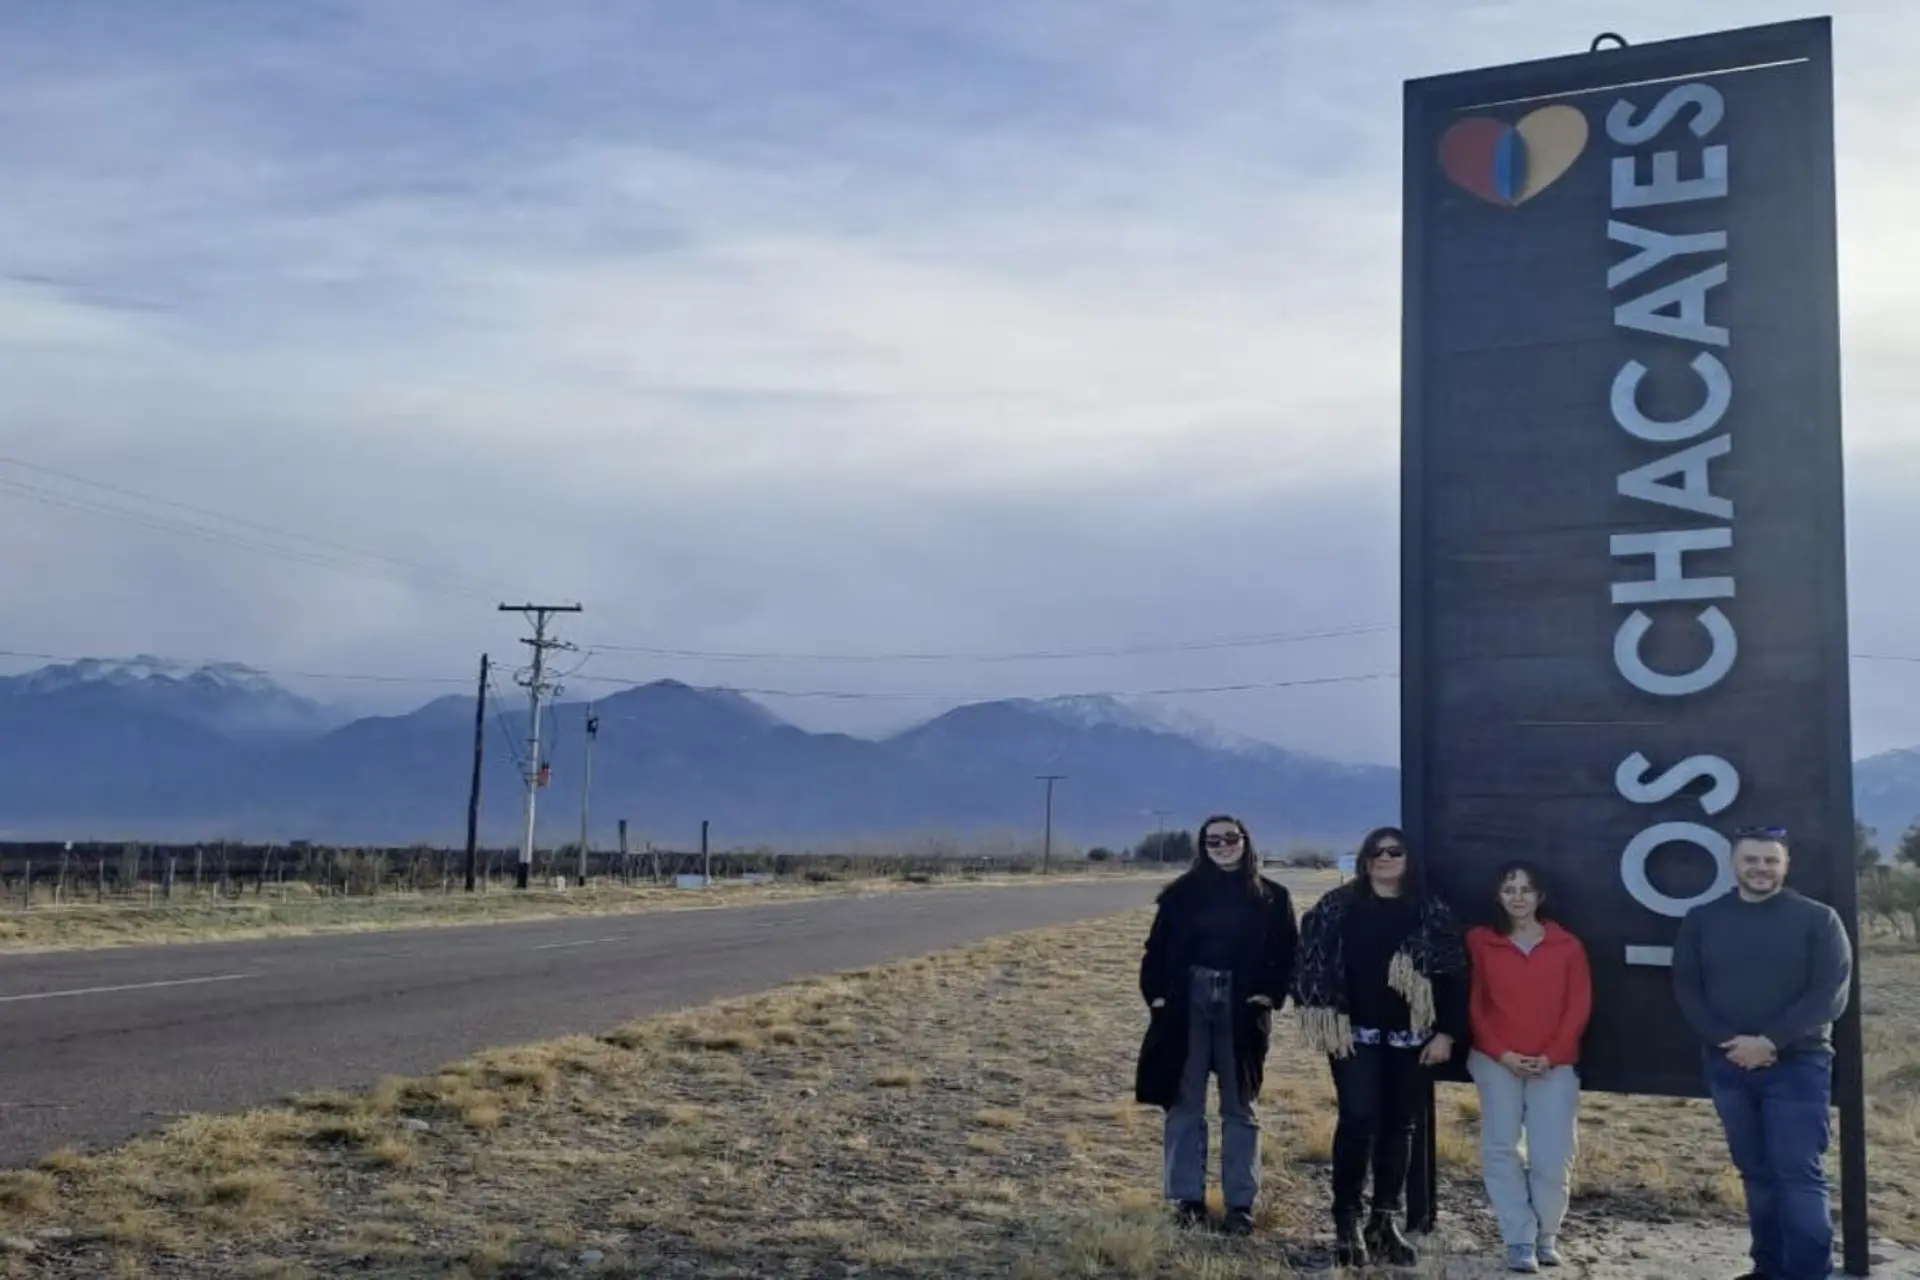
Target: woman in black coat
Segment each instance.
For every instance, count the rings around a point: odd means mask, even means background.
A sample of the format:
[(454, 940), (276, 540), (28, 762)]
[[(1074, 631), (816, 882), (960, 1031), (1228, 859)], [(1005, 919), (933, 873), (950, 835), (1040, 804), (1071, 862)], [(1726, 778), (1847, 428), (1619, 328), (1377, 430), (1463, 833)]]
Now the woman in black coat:
[(1288, 890), (1260, 874), (1258, 859), (1244, 824), (1231, 816), (1215, 815), (1200, 825), (1195, 863), (1159, 894), (1157, 912), (1145, 945), (1139, 981), (1150, 1015), (1137, 1066), (1135, 1096), (1140, 1103), (1164, 1108), (1164, 1186), (1183, 1226), (1203, 1222), (1208, 1142), (1206, 1100), (1209, 1075), (1218, 1080), (1222, 1117), (1222, 1180), (1228, 1232), (1244, 1235), (1252, 1230), (1252, 1210), (1260, 1185), (1260, 1128), (1254, 1107), (1262, 1086), (1273, 1012), (1282, 1005), (1291, 983), (1297, 927)]

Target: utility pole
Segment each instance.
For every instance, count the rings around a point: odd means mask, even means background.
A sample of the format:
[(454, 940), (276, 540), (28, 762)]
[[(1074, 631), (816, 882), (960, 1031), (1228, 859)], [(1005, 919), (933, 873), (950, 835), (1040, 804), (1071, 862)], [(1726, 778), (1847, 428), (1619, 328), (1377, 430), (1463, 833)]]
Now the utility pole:
[(710, 887), (711, 881), (711, 861), (709, 837), (709, 819), (702, 819), (700, 843), (703, 871), (702, 872), (703, 888)]
[(581, 825), (578, 876), (578, 882), (581, 887), (586, 886), (588, 874), (588, 847), (589, 833), (588, 810), (592, 773), (593, 748), (596, 740), (599, 720), (591, 702), (586, 708), (585, 731), (586, 735), (581, 813)]
[(1045, 774), (1037, 777), (1045, 783), (1045, 822), (1043, 846), (1042, 874), (1048, 874), (1050, 870), (1050, 859), (1052, 835), (1052, 819), (1054, 786), (1057, 781), (1065, 779), (1066, 775)]
[(540, 746), (540, 710), (542, 697), (555, 686), (546, 678), (545, 657), (547, 650), (570, 650), (576, 646), (549, 638), (547, 631), (549, 614), (582, 612), (582, 605), (502, 604), (498, 606), (500, 612), (517, 612), (527, 616), (533, 628), (533, 636), (521, 640), (532, 649), (531, 665), (527, 674), (515, 678), (529, 690), (528, 752), (525, 767), (525, 830), (515, 886), (523, 891), (529, 887), (535, 842), (537, 788), (541, 783)]
[(1157, 861), (1164, 863), (1166, 860), (1165, 843), (1168, 836), (1166, 825), (1166, 820), (1171, 811), (1166, 809), (1152, 809), (1147, 811), (1156, 817), (1156, 832), (1155, 855)]
[(477, 825), (481, 788), (484, 745), (484, 729), (489, 673), (489, 656), (483, 652), (480, 660), (472, 757), (472, 769), (467, 813), (465, 875), (465, 892), (472, 893), (476, 888), (477, 864)]

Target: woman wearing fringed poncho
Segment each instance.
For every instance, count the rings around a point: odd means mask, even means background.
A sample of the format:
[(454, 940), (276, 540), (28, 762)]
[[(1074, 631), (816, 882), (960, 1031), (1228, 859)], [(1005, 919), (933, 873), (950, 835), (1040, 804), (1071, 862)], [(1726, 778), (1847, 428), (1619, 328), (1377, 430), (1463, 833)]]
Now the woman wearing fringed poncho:
[[(1338, 1101), (1332, 1180), (1337, 1265), (1362, 1266), (1375, 1259), (1393, 1266), (1413, 1266), (1417, 1256), (1398, 1226), (1424, 1069), (1446, 1062), (1467, 1032), (1468, 966), (1460, 931), (1444, 902), (1425, 892), (1401, 830), (1385, 826), (1368, 834), (1358, 854), (1355, 878), (1324, 896), (1303, 918), (1293, 994), (1306, 1044), (1328, 1054)], [(1373, 1177), (1372, 1212), (1360, 1230), (1361, 1200), (1370, 1166)]]

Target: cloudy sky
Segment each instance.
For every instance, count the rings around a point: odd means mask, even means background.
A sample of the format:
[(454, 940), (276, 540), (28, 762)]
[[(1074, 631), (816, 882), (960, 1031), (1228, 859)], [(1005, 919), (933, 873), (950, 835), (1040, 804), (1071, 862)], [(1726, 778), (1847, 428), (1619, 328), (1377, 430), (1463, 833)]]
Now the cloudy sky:
[[(871, 731), (983, 695), (1288, 683), (1395, 669), (1400, 84), (1403, 78), (1582, 49), (1603, 28), (1642, 41), (1805, 14), (1798, 3), (1541, 3), (766, 0), (509, 4), (424, 0), (32, 2), (0, 16), (0, 575), (7, 651), (234, 658), (276, 671), (465, 680), (481, 649), (512, 655), (518, 620), (494, 612), (500, 598), (582, 600), (583, 677), (690, 680), (840, 697), (765, 696), (799, 722)], [(1836, 5), (1854, 646), (1861, 654), (1920, 655), (1920, 501), (1912, 209), (1920, 188), (1920, 16), (1893, 1)], [(1162, 696), (1237, 729), (1351, 758), (1390, 758), (1396, 734), (1392, 680)], [(1920, 662), (1855, 663), (1857, 746), (1920, 743)], [(303, 687), (368, 706), (416, 701), (453, 684), (305, 680)]]

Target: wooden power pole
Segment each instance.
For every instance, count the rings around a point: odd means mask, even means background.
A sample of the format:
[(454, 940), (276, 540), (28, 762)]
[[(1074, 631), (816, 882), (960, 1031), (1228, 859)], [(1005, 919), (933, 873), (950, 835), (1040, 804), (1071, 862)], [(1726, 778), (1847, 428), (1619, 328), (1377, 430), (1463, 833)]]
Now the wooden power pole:
[(1050, 870), (1050, 859), (1052, 835), (1053, 798), (1055, 782), (1064, 779), (1067, 775), (1037, 775), (1045, 784), (1045, 822), (1043, 840), (1042, 874), (1048, 874)]
[(472, 754), (472, 767), (467, 815), (465, 859), (465, 892), (475, 892), (477, 873), (477, 824), (481, 791), (484, 748), (484, 730), (489, 674), (489, 655), (482, 653), (480, 661)]

